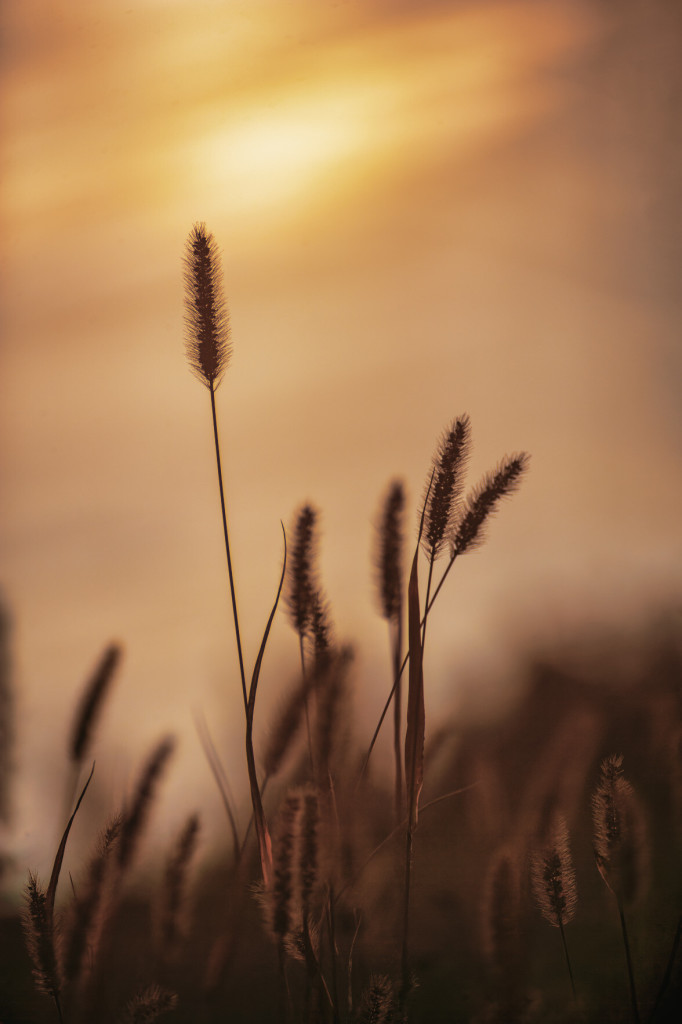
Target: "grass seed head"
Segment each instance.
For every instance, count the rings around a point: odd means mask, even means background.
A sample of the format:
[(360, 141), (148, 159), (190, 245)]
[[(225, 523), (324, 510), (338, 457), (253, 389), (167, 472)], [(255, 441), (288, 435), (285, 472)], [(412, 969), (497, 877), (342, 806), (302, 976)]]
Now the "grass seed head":
[(518, 487), (522, 477), (528, 467), (530, 456), (526, 453), (518, 453), (504, 458), (496, 470), (487, 474), (466, 499), (463, 511), (451, 530), (451, 556), (460, 555), (479, 546), (485, 538), (483, 529), (486, 522), (495, 511), (497, 506), (502, 499), (512, 494)]
[(175, 1008), (177, 1003), (177, 995), (162, 989), (157, 985), (152, 985), (135, 996), (127, 1005), (124, 1020), (127, 1024), (151, 1024), (163, 1014), (169, 1012)]
[(316, 568), (316, 552), (318, 512), (311, 504), (305, 504), (297, 513), (293, 534), (293, 540), (290, 557), (288, 561), (286, 585), (284, 598), (294, 630), (302, 637), (308, 633), (311, 625), (314, 599), (318, 591)]
[(219, 252), (213, 235), (207, 231), (204, 223), (195, 223), (187, 240), (184, 261), (186, 346), (188, 358), (195, 376), (212, 390), (216, 389), (228, 364), (231, 353), (229, 316), (224, 297)]
[(121, 657), (122, 651), (120, 645), (112, 644), (106, 648), (85, 688), (73, 725), (70, 746), (70, 756), (73, 762), (83, 762), (90, 746), (95, 725)]
[(555, 927), (563, 926), (574, 917), (577, 895), (575, 875), (570, 853), (568, 829), (563, 815), (555, 815), (550, 826), (545, 842), (535, 854), (532, 861), (531, 876), (532, 888), (538, 905), (544, 917)]
[(30, 958), (32, 962), (34, 979), (38, 990), (55, 998), (59, 997), (60, 987), (60, 979), (54, 944), (54, 922), (48, 906), (46, 893), (35, 875), (29, 872), (29, 879), (25, 891), (26, 903), (23, 920), (25, 939)]
[(611, 755), (602, 762), (599, 781), (592, 799), (592, 808), (594, 831), (594, 852), (598, 869), (605, 883), (618, 900), (626, 904), (634, 902), (644, 887), (647, 871), (648, 849), (644, 816), (631, 784), (623, 775), (623, 757)]
[(376, 529), (376, 548), (375, 559), (377, 592), (382, 616), (390, 622), (399, 621), (402, 613), (405, 493), (402, 481), (396, 480), (391, 483), (382, 504), (381, 512)]
[(432, 462), (432, 470), (428, 478), (426, 490), (422, 544), (428, 556), (433, 559), (439, 554), (457, 516), (471, 444), (469, 416), (465, 414), (455, 419), (442, 435)]

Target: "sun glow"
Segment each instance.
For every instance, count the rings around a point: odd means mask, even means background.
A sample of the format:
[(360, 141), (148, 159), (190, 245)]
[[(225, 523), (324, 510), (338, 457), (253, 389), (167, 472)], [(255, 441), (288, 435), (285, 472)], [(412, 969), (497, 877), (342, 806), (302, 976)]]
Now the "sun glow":
[(293, 202), (304, 203), (327, 185), (333, 188), (340, 175), (345, 177), (368, 145), (369, 128), (367, 114), (363, 116), (361, 96), (340, 89), (332, 93), (291, 95), (276, 103), (255, 104), (226, 125), (203, 138), (196, 159), (197, 173), (210, 176), (215, 187), (223, 187), (237, 199), (240, 210), (246, 211), (255, 207), (267, 210)]

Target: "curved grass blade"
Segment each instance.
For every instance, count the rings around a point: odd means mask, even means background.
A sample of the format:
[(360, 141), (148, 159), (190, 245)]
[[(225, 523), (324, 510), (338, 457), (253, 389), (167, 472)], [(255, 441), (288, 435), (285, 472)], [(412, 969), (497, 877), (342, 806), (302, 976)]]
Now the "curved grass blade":
[(268, 619), (253, 671), (246, 708), (246, 754), (251, 796), (263, 878), (266, 888), (270, 886), (272, 870), (272, 843), (264, 813), (256, 769), (252, 736), (256, 694), (263, 659), (271, 627), (281, 594), (286, 570), (287, 547), (285, 527), (281, 523), (283, 532), (284, 548), (283, 565), (276, 597)]
[(46, 893), (46, 909), (49, 920), (52, 921), (57, 887), (68, 838), (72, 825), (94, 773), (95, 763), (93, 762), (92, 768), (87, 780), (65, 829), (55, 857), (49, 884)]

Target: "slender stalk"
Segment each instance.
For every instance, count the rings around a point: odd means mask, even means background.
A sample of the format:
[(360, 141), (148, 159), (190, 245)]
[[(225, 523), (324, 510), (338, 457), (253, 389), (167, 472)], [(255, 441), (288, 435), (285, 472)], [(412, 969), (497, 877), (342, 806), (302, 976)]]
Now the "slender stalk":
[[(395, 771), (395, 801), (396, 823), (401, 822), (403, 815), (403, 777), (401, 727), (402, 702), (401, 673), (402, 621), (400, 617), (392, 630), (391, 647), (393, 674), (395, 682), (392, 694), (394, 702), (394, 749)], [(389, 631), (392, 626), (389, 622)]]
[(633, 1018), (636, 1024), (640, 1024), (640, 1020), (633, 968), (626, 924), (624, 912), (621, 900), (618, 898), (618, 908), (625, 951), (627, 964), (630, 992), (633, 1014)]
[(576, 1007), (579, 1008), (573, 973), (566, 940), (564, 926), (562, 918), (559, 916), (558, 922), (563, 949), (569, 976), (573, 997)]
[(214, 385), (211, 381), (209, 388), (210, 394), (214, 437), (220, 495), (222, 519), (232, 605), (237, 646), (244, 705), (246, 713), (248, 701), (244, 666), (237, 605), (231, 558), (223, 482), (217, 421)]
[[(363, 778), (372, 753), (385, 718), (395, 694), (399, 691), (401, 677), (409, 660), (409, 650), (408, 650), (395, 674), (392, 688), (388, 696), (376, 727), (359, 773), (358, 786)], [(424, 614), (420, 622), (420, 627), (425, 630), (426, 619), (440, 591), (446, 577), (456, 558), (454, 553), (444, 572), (433, 594), (426, 604)]]
[(408, 819), (406, 834), (405, 869), (405, 882), (403, 896), (403, 932), (401, 962), (402, 981), (400, 995), (401, 1006), (404, 1010), (411, 987), (409, 961), (409, 950), (408, 946), (411, 875), (413, 856), (413, 831), (411, 821)]

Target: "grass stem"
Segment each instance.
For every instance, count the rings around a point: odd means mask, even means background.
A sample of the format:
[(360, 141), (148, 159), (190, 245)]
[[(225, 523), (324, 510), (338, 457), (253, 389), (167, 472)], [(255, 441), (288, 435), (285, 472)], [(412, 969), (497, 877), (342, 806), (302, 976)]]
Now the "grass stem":
[(621, 900), (618, 898), (618, 908), (626, 957), (631, 1001), (633, 1013), (633, 1019), (636, 1024), (640, 1024), (640, 1019), (632, 961), (629, 941), (623, 906)]
[(238, 612), (231, 557), (225, 499), (217, 422), (214, 386), (211, 382), (209, 389), (210, 394), (214, 437), (221, 506), (223, 528), (226, 552), (232, 606), (243, 696), (244, 708), (246, 713), (248, 701), (244, 666)]

